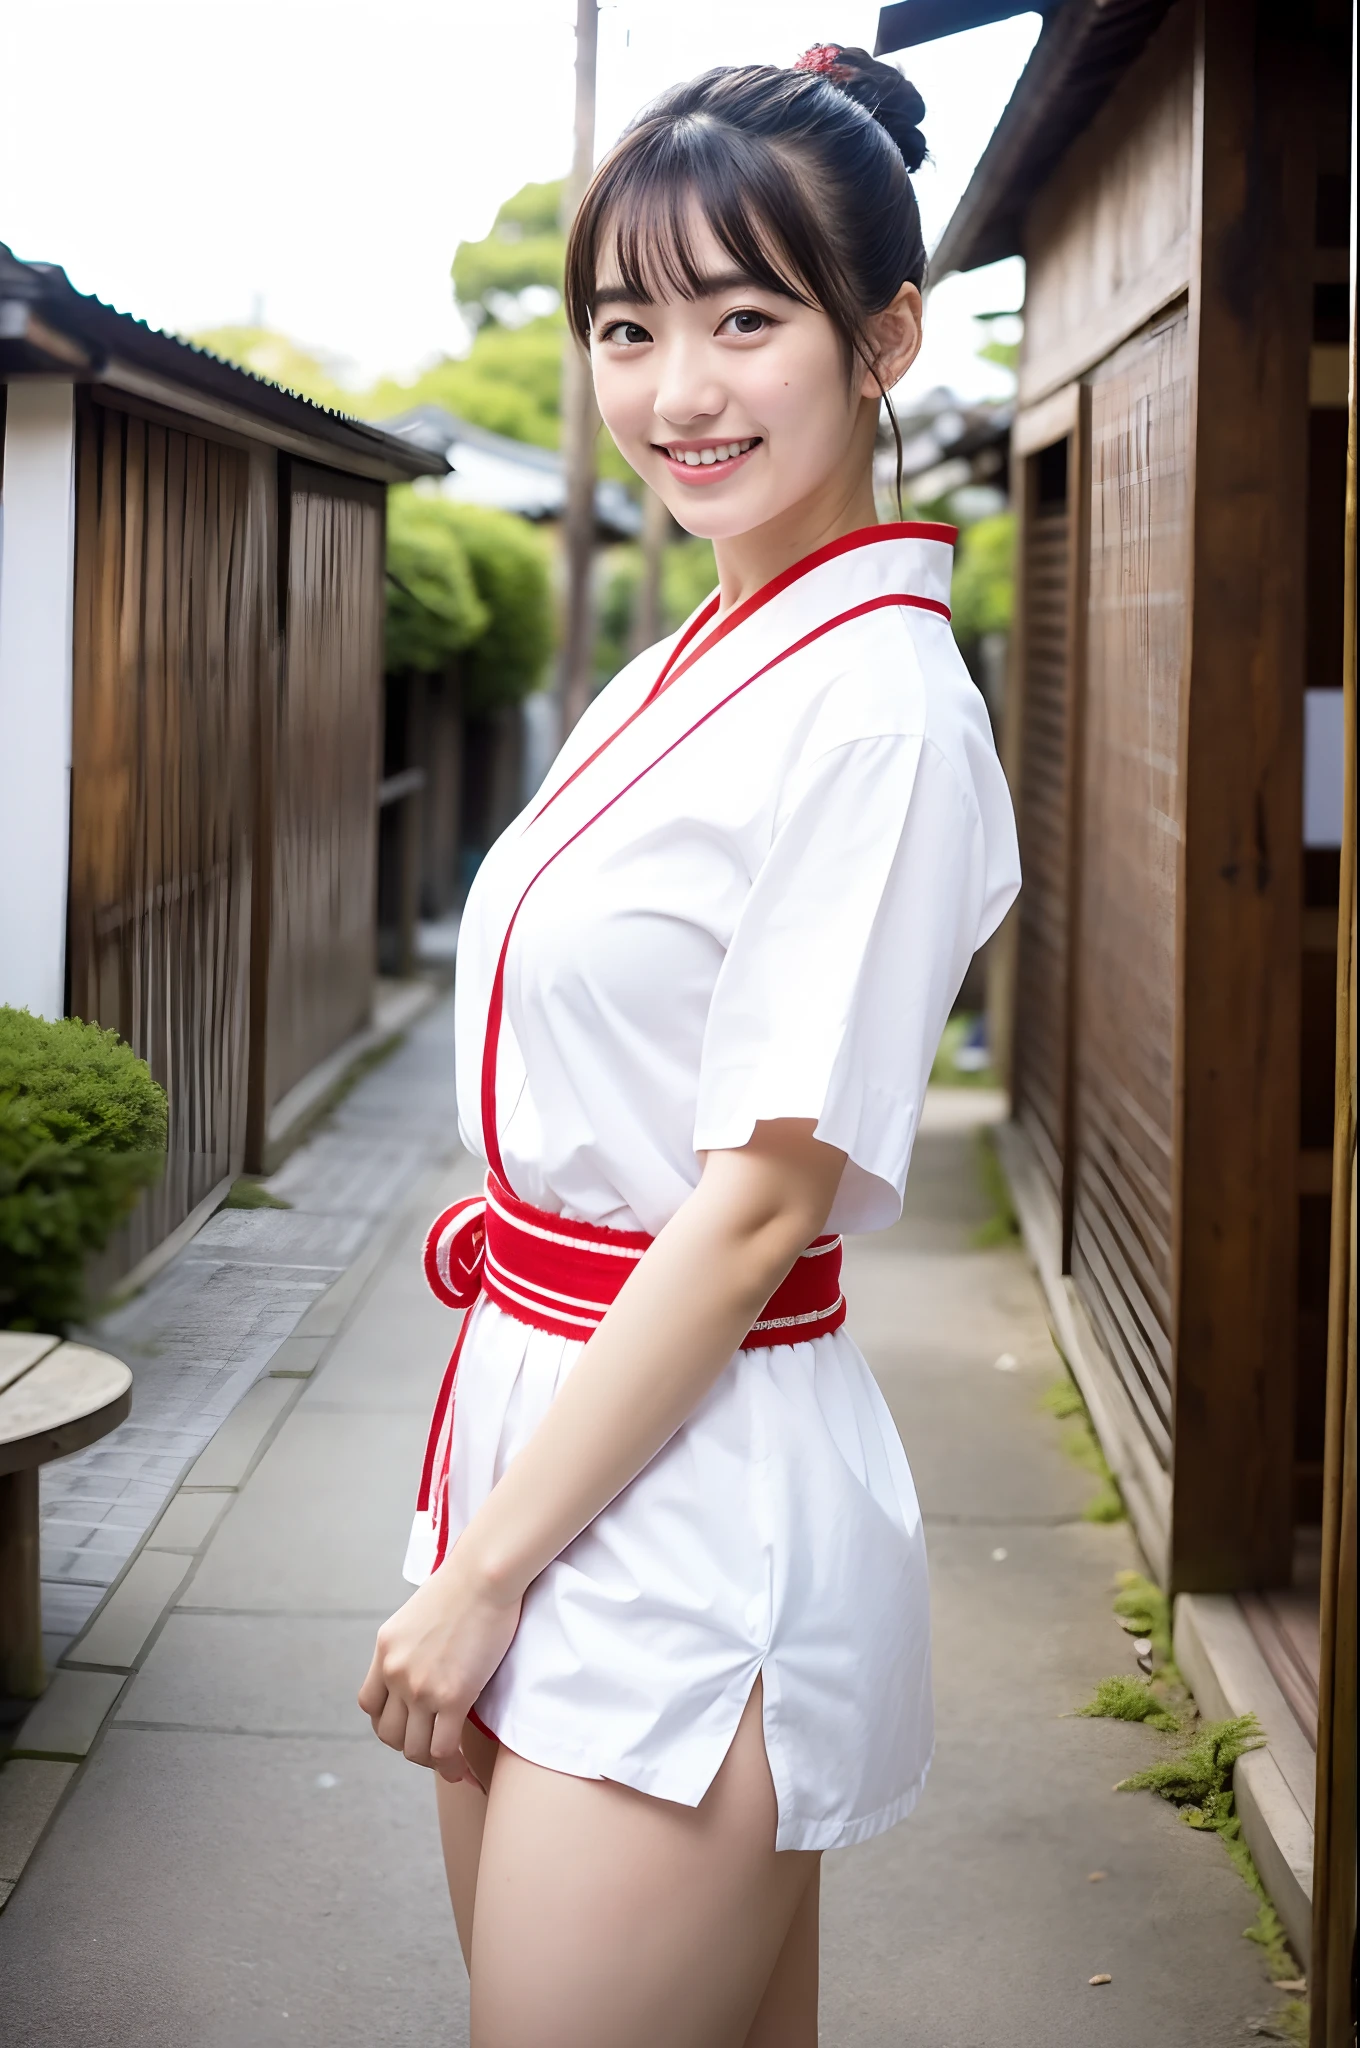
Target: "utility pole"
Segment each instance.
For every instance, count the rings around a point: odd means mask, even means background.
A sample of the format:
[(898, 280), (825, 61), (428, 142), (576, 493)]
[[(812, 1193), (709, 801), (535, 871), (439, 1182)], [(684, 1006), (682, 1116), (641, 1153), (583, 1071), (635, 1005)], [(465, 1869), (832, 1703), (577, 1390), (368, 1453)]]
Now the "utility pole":
[(642, 575), (638, 590), (629, 648), (630, 655), (638, 655), (662, 637), (662, 579), (664, 552), (673, 531), (669, 512), (655, 492), (643, 487)]
[[(565, 627), (559, 681), (562, 736), (569, 732), (585, 710), (593, 686), (596, 628), (592, 572), (595, 542), (596, 439), (599, 426), (588, 359), (570, 335), (565, 342), (562, 394), (562, 442), (567, 488), (565, 527)], [(594, 157), (598, 0), (577, 0), (574, 150), (565, 211), (568, 225), (574, 218), (593, 171)]]

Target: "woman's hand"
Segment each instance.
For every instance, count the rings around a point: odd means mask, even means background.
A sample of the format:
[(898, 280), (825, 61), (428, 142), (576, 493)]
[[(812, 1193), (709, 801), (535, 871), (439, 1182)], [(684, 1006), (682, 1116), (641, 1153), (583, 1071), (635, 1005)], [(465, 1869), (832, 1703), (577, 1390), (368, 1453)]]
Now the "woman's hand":
[(522, 1598), (494, 1590), (473, 1568), (462, 1544), (379, 1630), (372, 1664), (357, 1699), (380, 1739), (413, 1762), (433, 1769), (451, 1783), (473, 1776), (459, 1750), (466, 1715), (503, 1659), (518, 1626)]
[(812, 1119), (761, 1122), (745, 1147), (708, 1154), (698, 1187), (654, 1240), (592, 1336), (527, 1444), (519, 1451), (432, 1578), (383, 1626), (359, 1702), (381, 1740), (453, 1782), (473, 1775), (458, 1750), (466, 1715), (501, 1662), (515, 1634), (524, 1590), (660, 1451), (721, 1373), (795, 1259), (824, 1228), (846, 1161), (845, 1153), (816, 1139)]

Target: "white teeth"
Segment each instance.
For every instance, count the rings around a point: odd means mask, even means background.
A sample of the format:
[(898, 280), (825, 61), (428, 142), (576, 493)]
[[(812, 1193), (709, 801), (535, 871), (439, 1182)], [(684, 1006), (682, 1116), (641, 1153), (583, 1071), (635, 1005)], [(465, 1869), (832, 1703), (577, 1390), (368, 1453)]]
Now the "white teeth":
[(710, 466), (715, 463), (733, 459), (746, 452), (755, 445), (755, 438), (744, 441), (720, 444), (701, 450), (668, 450), (671, 459), (687, 466)]

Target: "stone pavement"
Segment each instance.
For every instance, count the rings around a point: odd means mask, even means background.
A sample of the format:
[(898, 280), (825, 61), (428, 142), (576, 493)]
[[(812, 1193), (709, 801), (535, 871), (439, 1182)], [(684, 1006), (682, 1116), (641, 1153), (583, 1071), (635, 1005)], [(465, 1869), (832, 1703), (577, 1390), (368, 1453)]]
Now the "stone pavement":
[(88, 1450), (44, 1468), (42, 1475), (43, 1601), (46, 1658), (54, 1665), (136, 1551), (184, 1473), (311, 1306), (354, 1260), (374, 1229), (432, 1159), (448, 1153), (456, 1124), (452, 1074), (452, 1002), (446, 997), (388, 1061), (368, 1073), (265, 1187), (289, 1203), (288, 1209), (221, 1210), (141, 1293), (91, 1326), (87, 1340), (129, 1363), (135, 1378), (130, 1420)]
[[(467, 1160), (431, 1170), (393, 1219), (381, 1259), (311, 1312), (310, 1378), (259, 1383), (194, 1468), (164, 1517), (179, 1540), (136, 1560), (169, 1559), (166, 1618), (116, 1626), (115, 1597), (73, 1656), (104, 1648), (71, 1683), (102, 1682), (117, 1706), (0, 1919), (0, 2002), (5, 2048), (458, 2048), (467, 2041), (465, 1984), (442, 1887), (429, 1779), (376, 1745), (352, 1703), (377, 1623), (403, 1594), (398, 1571), (419, 1447), (452, 1322), (422, 1288), (417, 1251), (425, 1218), (472, 1179)], [(964, 1091), (931, 1099), (901, 1226), (854, 1246), (846, 1264), (852, 1321), (891, 1402), (916, 1470), (930, 1537), (936, 1622), (939, 1753), (926, 1798), (908, 1824), (826, 1862), (822, 2041), (830, 2048), (1220, 2048), (1247, 2041), (1246, 2021), (1278, 2004), (1242, 1931), (1253, 1907), (1216, 1840), (1186, 1830), (1163, 1804), (1110, 1789), (1157, 1745), (1145, 1728), (1063, 1717), (1133, 1655), (1109, 1608), (1113, 1571), (1136, 1560), (1129, 1530), (1080, 1520), (1091, 1482), (1065, 1460), (1037, 1398), (1057, 1369), (1035, 1285), (1018, 1250), (972, 1248), (983, 1210), (974, 1128), (991, 1099)], [(75, 1769), (54, 1761), (11, 1763), (0, 1777), (0, 1857), (4, 1852), (5, 1781), (13, 1772)]]

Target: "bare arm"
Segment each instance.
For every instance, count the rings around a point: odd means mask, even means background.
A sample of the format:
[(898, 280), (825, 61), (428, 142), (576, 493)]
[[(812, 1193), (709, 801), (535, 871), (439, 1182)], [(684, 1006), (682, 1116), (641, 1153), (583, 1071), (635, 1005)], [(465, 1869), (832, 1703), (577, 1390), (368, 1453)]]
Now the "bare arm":
[(845, 1154), (814, 1139), (812, 1121), (784, 1120), (760, 1125), (745, 1148), (708, 1154), (699, 1185), (641, 1259), (532, 1437), (499, 1481), (437, 1572), (384, 1627), (359, 1701), (383, 1740), (452, 1777), (462, 1774), (457, 1747), (464, 1719), (512, 1640), (524, 1591), (543, 1569), (650, 1462), (710, 1388), (801, 1251), (824, 1227), (845, 1163)]

